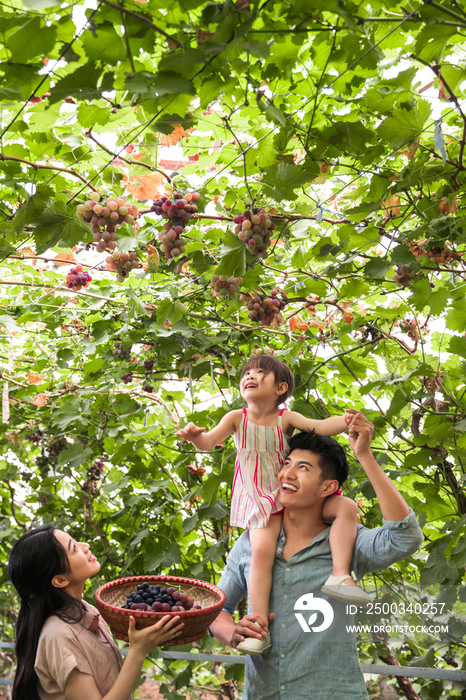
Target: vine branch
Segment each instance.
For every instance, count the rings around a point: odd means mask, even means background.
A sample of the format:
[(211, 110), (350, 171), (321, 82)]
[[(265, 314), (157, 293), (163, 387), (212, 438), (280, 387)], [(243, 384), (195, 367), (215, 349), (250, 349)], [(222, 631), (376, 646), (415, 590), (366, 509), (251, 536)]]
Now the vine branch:
[(54, 165), (33, 163), (33, 162), (18, 157), (10, 156), (5, 155), (0, 153), (0, 161), (14, 161), (18, 162), (23, 163), (35, 169), (35, 170), (42, 169), (57, 170), (55, 171), (65, 172), (74, 176), (81, 180), (83, 182), (95, 192), (99, 194), (99, 192), (88, 180), (71, 168), (62, 167)]
[[(131, 160), (121, 155), (117, 155), (104, 145), (98, 141), (92, 133), (92, 127), (88, 127), (90, 128), (84, 131), (84, 135), (94, 141), (98, 147), (114, 157), (119, 159), (130, 165), (135, 165), (140, 166), (149, 170), (153, 172), (157, 172), (167, 179), (167, 181), (172, 185), (172, 180), (168, 174), (161, 170), (155, 167), (145, 163)], [(144, 210), (145, 214), (151, 210)]]
[(137, 19), (151, 28), (158, 33), (162, 35), (177, 46), (181, 48), (185, 48), (183, 44), (160, 28), (152, 23), (149, 19), (133, 11), (126, 9), (123, 4), (119, 5), (108, 0), (100, 0), (101, 3), (106, 5), (118, 11), (119, 12), (123, 12)]

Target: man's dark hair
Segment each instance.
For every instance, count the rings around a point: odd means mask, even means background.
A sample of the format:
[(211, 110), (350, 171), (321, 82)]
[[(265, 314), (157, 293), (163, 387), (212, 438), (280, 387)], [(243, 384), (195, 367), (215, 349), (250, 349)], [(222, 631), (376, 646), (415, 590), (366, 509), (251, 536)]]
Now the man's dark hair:
[(288, 455), (295, 449), (307, 450), (319, 456), (318, 465), (321, 470), (321, 477), (319, 483), (321, 483), (325, 480), (331, 480), (336, 479), (340, 487), (348, 477), (348, 462), (345, 452), (339, 443), (334, 439), (330, 437), (317, 435), (314, 431), (308, 432), (302, 431), (293, 436), (289, 442), (289, 450)]
[(283, 382), (287, 383), (288, 386), (286, 391), (278, 397), (276, 405), (285, 402), (287, 398), (291, 395), (294, 388), (294, 378), (292, 372), (286, 364), (274, 356), (272, 355), (259, 355), (251, 358), (242, 369), (241, 378), (243, 377), (246, 371), (255, 368), (263, 369), (267, 374), (273, 372), (275, 377), (275, 381), (277, 385)]

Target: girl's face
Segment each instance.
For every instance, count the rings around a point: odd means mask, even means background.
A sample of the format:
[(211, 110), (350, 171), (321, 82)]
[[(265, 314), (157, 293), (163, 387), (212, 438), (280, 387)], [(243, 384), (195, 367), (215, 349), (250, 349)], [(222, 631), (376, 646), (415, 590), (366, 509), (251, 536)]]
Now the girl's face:
[(247, 402), (251, 401), (255, 403), (261, 400), (272, 401), (277, 402), (279, 396), (285, 392), (288, 386), (286, 382), (277, 385), (274, 372), (270, 372), (266, 373), (265, 370), (259, 367), (253, 367), (244, 373), (240, 381), (240, 391), (241, 395)]
[(66, 551), (69, 563), (70, 571), (64, 574), (54, 577), (55, 585), (65, 589), (72, 595), (82, 587), (87, 579), (96, 574), (100, 569), (100, 564), (92, 553), (88, 544), (81, 542), (77, 542), (68, 534), (59, 530), (55, 530), (54, 535)]

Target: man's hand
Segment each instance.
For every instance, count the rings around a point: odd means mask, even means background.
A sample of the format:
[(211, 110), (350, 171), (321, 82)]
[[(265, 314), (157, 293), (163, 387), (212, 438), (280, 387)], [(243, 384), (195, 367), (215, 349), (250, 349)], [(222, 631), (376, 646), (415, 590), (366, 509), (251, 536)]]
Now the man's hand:
[(194, 423), (190, 422), (184, 428), (177, 431), (176, 436), (180, 437), (185, 440), (191, 442), (195, 444), (197, 439), (204, 433), (206, 429), (201, 427), (196, 426)]
[(374, 429), (374, 425), (366, 418), (362, 412), (351, 410), (351, 419), (348, 426), (349, 442), (351, 448), (358, 459), (372, 453), (370, 448)]
[[(247, 637), (252, 637), (258, 639), (265, 638), (268, 627), (258, 615), (245, 615), (237, 624), (234, 629), (231, 640), (229, 645), (234, 648)], [(269, 622), (274, 619), (276, 613), (271, 613), (269, 616)], [(259, 623), (260, 629), (258, 626)]]
[(350, 424), (352, 419), (353, 419), (354, 415), (358, 413), (358, 411), (354, 409), (345, 409), (345, 413), (343, 417), (348, 428)]

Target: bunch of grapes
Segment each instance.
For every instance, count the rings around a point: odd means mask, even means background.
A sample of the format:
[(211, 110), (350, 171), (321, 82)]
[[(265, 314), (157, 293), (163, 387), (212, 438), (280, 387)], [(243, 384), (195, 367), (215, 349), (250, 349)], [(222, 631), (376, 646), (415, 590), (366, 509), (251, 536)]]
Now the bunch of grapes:
[(98, 202), (100, 198), (98, 194), (93, 192), (88, 200), (83, 204), (78, 205), (76, 211), (76, 215), (84, 221), (91, 224), (94, 241), (98, 250), (114, 250), (118, 239), (118, 235), (115, 231), (116, 227), (125, 223), (129, 224), (133, 224), (139, 213), (138, 207), (125, 200), (124, 197), (108, 197), (103, 205)]
[(87, 480), (81, 484), (81, 489), (93, 495), (94, 495), (100, 486), (105, 466), (103, 460), (96, 460), (92, 466), (87, 470)]
[(133, 251), (129, 251), (126, 253), (115, 251), (112, 255), (107, 257), (106, 262), (109, 269), (117, 273), (117, 281), (122, 282), (125, 280), (131, 270), (140, 267), (137, 254)]
[(191, 609), (196, 610), (202, 609), (201, 605), (195, 605), (193, 599), (189, 597), (188, 593), (176, 589), (172, 587), (166, 589), (159, 585), (151, 585), (146, 582), (138, 585), (136, 591), (130, 593), (127, 597), (127, 603), (121, 606), (125, 609), (152, 612), (171, 612), (175, 613), (184, 612)]
[(217, 276), (219, 275), (213, 275), (211, 279), (212, 287), (222, 296), (228, 297), (231, 299), (235, 298), (238, 290), (243, 281), (242, 278), (229, 277), (229, 278), (225, 275)]
[(36, 464), (42, 476), (47, 476), (50, 467), (54, 468), (57, 463), (59, 454), (68, 447), (68, 443), (65, 437), (55, 437), (50, 439), (45, 447), (42, 447), (42, 453), (36, 460)]
[(257, 344), (255, 344), (253, 350), (251, 351), (251, 355), (252, 357), (257, 356), (264, 354), (269, 355), (275, 355), (274, 350), (267, 346), (266, 345), (263, 349)]
[(198, 212), (198, 206), (194, 203), (199, 200), (201, 195), (196, 192), (194, 193), (188, 193), (183, 197), (180, 193), (175, 193), (172, 200), (165, 196), (154, 201), (151, 210), (164, 219), (169, 219), (163, 226), (163, 231), (158, 232), (158, 237), (161, 242), (161, 250), (164, 254), (166, 259), (170, 260), (178, 257), (185, 252), (185, 242), (182, 237), (183, 232), (193, 213)]
[(406, 319), (401, 324), (404, 331), (410, 339), (415, 341), (419, 339), (419, 333), (417, 324), (415, 319), (412, 320)]
[(131, 346), (129, 347), (125, 350), (123, 347), (123, 343), (119, 342), (114, 343), (113, 355), (119, 359), (124, 360), (129, 360), (131, 355)]
[[(144, 368), (147, 374), (149, 379), (154, 366), (154, 360), (150, 359), (152, 360), (145, 360), (144, 363)], [(143, 390), (148, 393), (153, 393), (153, 387), (151, 384), (147, 383), (143, 385)]]
[(79, 291), (83, 287), (88, 287), (90, 282), (92, 278), (87, 271), (83, 271), (82, 265), (76, 265), (76, 267), (71, 268), (68, 273), (66, 279), (66, 285), (69, 289), (73, 289), (75, 291)]
[(273, 289), (271, 292), (271, 296), (263, 300), (257, 296), (249, 301), (246, 306), (249, 312), (248, 316), (253, 321), (258, 323), (262, 326), (270, 325), (275, 315), (279, 314), (282, 309), (286, 306), (286, 301), (277, 299), (276, 297), (278, 293), (277, 289)]
[(121, 376), (121, 381), (125, 384), (130, 384), (133, 379), (133, 373), (131, 372), (129, 372)]
[(36, 430), (35, 432), (31, 433), (27, 436), (27, 439), (34, 444), (37, 445), (40, 443), (44, 434), (42, 430)]
[(275, 224), (271, 220), (264, 210), (254, 208), (252, 213), (248, 210), (244, 211), (242, 215), (238, 215), (234, 217), (233, 221), (236, 225), (235, 232), (247, 247), (250, 253), (257, 255), (264, 259), (268, 257), (267, 248), (271, 242), (271, 234), (275, 228)]
[(47, 448), (49, 460), (50, 464), (56, 465), (58, 458), (59, 454), (64, 450), (68, 448), (68, 443), (65, 437), (57, 437), (51, 439), (48, 444)]
[(393, 279), (399, 286), (406, 287), (410, 285), (412, 280), (416, 275), (416, 272), (407, 266), (401, 265), (397, 267)]

